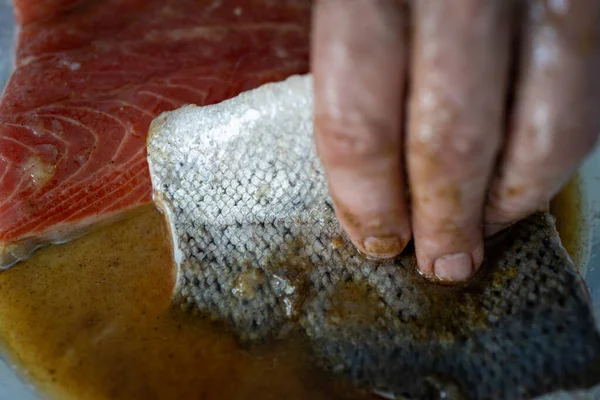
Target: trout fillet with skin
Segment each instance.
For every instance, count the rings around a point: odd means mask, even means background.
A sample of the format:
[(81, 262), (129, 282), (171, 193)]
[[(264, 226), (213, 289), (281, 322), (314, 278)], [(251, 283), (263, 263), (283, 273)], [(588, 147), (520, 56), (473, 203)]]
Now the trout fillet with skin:
[(151, 123), (148, 145), (148, 157), (155, 201), (164, 213), (171, 231), (178, 274), (174, 305), (226, 323), (243, 343), (263, 342), (299, 331), (305, 338), (319, 366), (364, 387), (399, 398), (422, 399), (454, 398), (477, 399), (511, 399), (528, 398), (555, 391), (590, 387), (600, 381), (600, 342), (583, 283), (559, 240), (552, 217), (545, 212), (531, 216), (487, 243), (487, 258), (480, 272), (468, 283), (452, 287), (433, 284), (417, 274), (414, 252), (409, 249), (394, 260), (377, 262), (364, 259), (348, 241), (336, 220), (322, 169), (313, 146), (311, 76), (295, 76), (279, 83), (265, 85), (214, 106), (188, 106), (161, 115)]

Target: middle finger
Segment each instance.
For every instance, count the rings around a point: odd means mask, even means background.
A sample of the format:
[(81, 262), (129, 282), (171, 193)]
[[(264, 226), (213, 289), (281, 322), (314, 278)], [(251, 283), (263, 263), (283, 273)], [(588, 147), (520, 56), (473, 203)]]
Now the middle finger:
[(508, 64), (511, 2), (492, 0), (419, 0), (414, 3), (414, 55), (411, 75), (413, 80), (409, 102), (409, 122), (407, 144), (408, 173), (411, 190), (413, 232), (419, 268), (424, 275), (447, 281), (459, 281), (468, 279), (480, 265), (483, 259), (481, 222), (485, 192), (501, 139), (504, 98)]

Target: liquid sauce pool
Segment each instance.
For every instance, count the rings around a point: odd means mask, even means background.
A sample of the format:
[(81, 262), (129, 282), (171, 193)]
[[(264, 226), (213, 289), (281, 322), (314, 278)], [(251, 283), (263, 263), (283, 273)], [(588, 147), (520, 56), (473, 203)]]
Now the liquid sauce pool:
[[(64, 245), (45, 248), (30, 259), (0, 274), (0, 339), (9, 358), (45, 397), (60, 399), (247, 399), (310, 399), (363, 399), (376, 397), (326, 376), (312, 367), (299, 340), (271, 344), (268, 348), (242, 350), (230, 335), (207, 322), (171, 308), (170, 303), (175, 277), (166, 230), (161, 215), (149, 207), (136, 216)], [(580, 199), (577, 181), (573, 180), (553, 203), (551, 209), (558, 219), (557, 225), (565, 246), (577, 261), (579, 256)]]

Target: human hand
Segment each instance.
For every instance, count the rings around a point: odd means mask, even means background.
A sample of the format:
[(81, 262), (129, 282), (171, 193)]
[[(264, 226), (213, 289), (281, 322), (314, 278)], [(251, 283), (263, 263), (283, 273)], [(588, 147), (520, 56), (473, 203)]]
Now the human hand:
[[(313, 22), (312, 65), (315, 89), (315, 137), (318, 154), (324, 166), (339, 221), (361, 253), (377, 258), (397, 256), (414, 235), (419, 270), (426, 276), (446, 281), (462, 281), (470, 278), (483, 262), (483, 237), (496, 232), (546, 206), (593, 148), (600, 128), (600, 0), (499, 1), (495, 0), (318, 0)], [(405, 188), (405, 173), (408, 178), (409, 195)]]

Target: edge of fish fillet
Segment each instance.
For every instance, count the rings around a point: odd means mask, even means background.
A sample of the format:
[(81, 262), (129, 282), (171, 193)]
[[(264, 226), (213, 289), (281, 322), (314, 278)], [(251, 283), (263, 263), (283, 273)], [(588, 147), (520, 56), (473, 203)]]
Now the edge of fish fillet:
[(175, 110), (164, 112), (154, 118), (150, 125), (147, 140), (147, 160), (149, 165), (150, 175), (152, 183), (152, 199), (154, 204), (161, 214), (165, 225), (168, 231), (167, 235), (172, 253), (172, 259), (175, 265), (175, 283), (172, 294), (174, 295), (181, 280), (181, 268), (180, 266), (184, 256), (179, 246), (179, 242), (178, 237), (175, 233), (176, 229), (175, 224), (175, 218), (170, 209), (166, 204), (163, 194), (155, 188), (162, 184), (154, 177), (150, 151), (151, 142), (155, 139), (163, 134), (163, 128), (170, 117), (190, 108), (201, 108), (201, 106), (191, 105), (186, 105)]
[(198, 121), (205, 113), (201, 110), (223, 108), (225, 104), (232, 104), (243, 102), (247, 99), (254, 99), (258, 96), (268, 99), (268, 94), (279, 91), (296, 92), (300, 95), (305, 95), (312, 84), (312, 77), (310, 73), (292, 75), (282, 80), (266, 83), (256, 88), (248, 90), (218, 103), (204, 106), (186, 105), (174, 110), (164, 112), (154, 118), (150, 125), (147, 137), (147, 158), (153, 190), (152, 191), (153, 202), (163, 216), (168, 230), (176, 269), (176, 285), (173, 293), (175, 293), (180, 281), (181, 270), (180, 266), (184, 256), (179, 247), (179, 242), (176, 233), (175, 218), (163, 198), (163, 194), (157, 188), (162, 185), (162, 181), (152, 172), (156, 169), (152, 158), (164, 158), (166, 154), (161, 154), (161, 144), (173, 137), (170, 130), (175, 128), (181, 123), (179, 117), (195, 113), (194, 120)]
[(138, 206), (125, 210), (112, 213), (100, 220), (95, 216), (83, 219), (76, 223), (66, 223), (53, 226), (53, 230), (37, 236), (28, 237), (15, 242), (5, 243), (0, 243), (0, 271), (9, 269), (19, 262), (27, 259), (31, 257), (40, 249), (52, 245), (59, 244), (63, 244), (88, 234), (102, 228), (136, 215), (152, 207), (152, 204)]
[[(181, 143), (177, 143), (179, 138), (172, 132), (181, 124), (191, 119), (183, 117), (192, 116), (192, 124), (198, 123), (205, 114), (201, 110), (212, 108), (218, 110), (223, 107), (223, 103), (233, 104), (243, 102), (246, 97), (256, 102), (257, 97), (268, 100), (269, 96), (261, 96), (261, 94), (268, 94), (277, 91), (285, 91), (304, 90), (311, 82), (310, 74), (306, 75), (293, 75), (282, 81), (268, 83), (251, 90), (242, 93), (237, 96), (212, 105), (204, 106), (187, 105), (175, 110), (162, 113), (153, 120), (150, 126), (147, 141), (147, 158), (150, 169), (150, 175), (153, 187), (153, 202), (162, 214), (166, 226), (169, 231), (168, 237), (171, 237), (172, 258), (175, 262), (177, 278), (173, 293), (177, 292), (177, 288), (180, 284), (181, 266), (184, 256), (179, 247), (179, 241), (176, 233), (175, 216), (168, 206), (168, 202), (159, 188), (164, 183), (155, 171), (157, 166), (152, 161), (167, 157), (167, 152), (162, 152), (163, 146), (170, 142), (181, 148), (185, 148)], [(550, 225), (553, 234), (557, 235), (560, 250), (573, 265), (579, 276), (583, 280), (579, 266), (575, 266), (570, 256), (560, 240), (555, 223), (556, 219), (553, 214), (545, 214), (550, 220)], [(374, 394), (386, 399), (397, 398), (390, 392), (373, 390)], [(588, 301), (592, 302), (586, 289), (585, 293)], [(550, 400), (547, 395), (543, 395), (544, 400)], [(300, 92), (301, 96), (307, 92)]]

